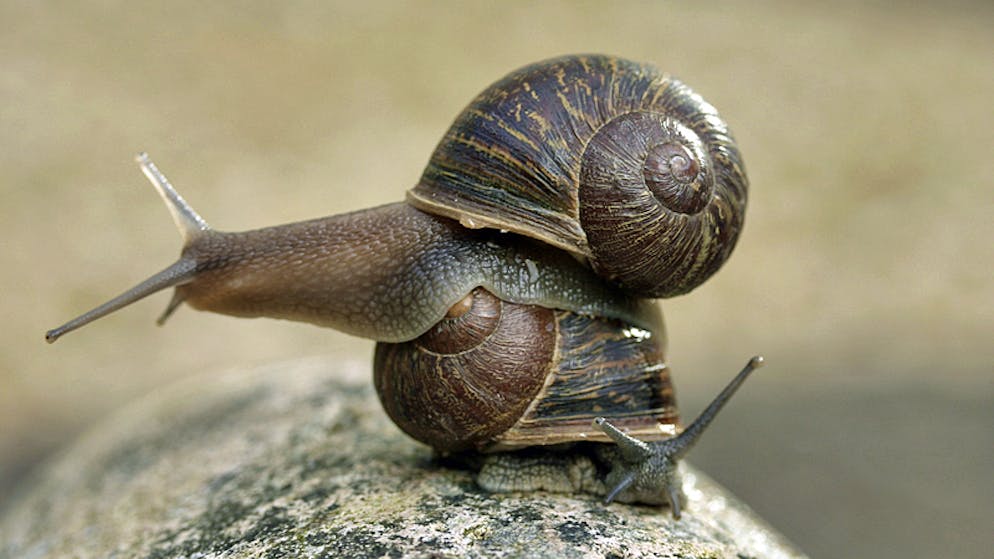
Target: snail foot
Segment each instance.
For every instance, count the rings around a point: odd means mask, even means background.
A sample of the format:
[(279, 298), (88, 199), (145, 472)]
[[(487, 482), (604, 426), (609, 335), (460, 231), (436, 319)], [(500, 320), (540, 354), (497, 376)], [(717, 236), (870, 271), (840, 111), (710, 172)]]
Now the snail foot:
[(604, 486), (598, 473), (598, 469), (590, 457), (585, 454), (550, 451), (508, 452), (484, 455), (482, 463), (476, 478), (477, 484), (485, 490), (498, 493), (513, 492), (545, 491), (556, 493), (586, 493), (603, 494)]

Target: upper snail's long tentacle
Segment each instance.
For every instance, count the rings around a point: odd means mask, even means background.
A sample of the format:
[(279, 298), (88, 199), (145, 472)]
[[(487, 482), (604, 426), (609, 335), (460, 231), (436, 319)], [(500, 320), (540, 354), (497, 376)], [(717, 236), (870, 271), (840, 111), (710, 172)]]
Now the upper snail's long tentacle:
[(118, 296), (79, 316), (58, 327), (46, 332), (45, 338), (48, 343), (53, 343), (65, 334), (163, 289), (175, 286), (191, 280), (196, 275), (196, 262), (189, 259), (181, 259), (177, 262)]

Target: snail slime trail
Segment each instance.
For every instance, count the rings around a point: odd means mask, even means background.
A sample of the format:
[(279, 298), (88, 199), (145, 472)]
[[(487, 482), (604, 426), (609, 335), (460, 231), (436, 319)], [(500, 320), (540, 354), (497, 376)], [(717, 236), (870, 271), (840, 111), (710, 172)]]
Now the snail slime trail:
[(374, 383), (387, 413), (402, 430), (445, 456), (477, 469), (479, 485), (493, 491), (547, 490), (596, 493), (611, 501), (667, 504), (677, 519), (686, 504), (676, 465), (761, 360), (755, 356), (695, 421), (682, 431), (666, 355), (665, 328), (655, 298), (686, 294), (714, 274), (729, 257), (743, 228), (748, 186), (742, 159), (726, 124), (711, 105), (681, 82), (647, 65), (605, 55), (559, 57), (517, 69), (484, 90), (454, 119), (405, 202), (245, 232), (214, 231), (177, 192), (144, 153), (136, 158), (142, 170), (159, 192), (183, 236), (179, 260), (129, 290), (45, 334), (48, 342), (157, 291), (175, 289), (159, 324), (185, 303), (196, 309), (244, 317), (266, 316), (307, 322), (375, 340)]

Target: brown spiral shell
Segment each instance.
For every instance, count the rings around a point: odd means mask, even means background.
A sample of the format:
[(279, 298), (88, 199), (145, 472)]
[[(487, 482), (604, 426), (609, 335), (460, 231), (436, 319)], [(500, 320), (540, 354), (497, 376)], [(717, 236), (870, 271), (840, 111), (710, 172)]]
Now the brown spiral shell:
[(427, 333), (408, 343), (378, 343), (374, 360), (374, 384), (387, 413), (399, 427), (414, 438), (442, 451), (482, 450), (491, 451), (586, 440), (609, 442), (602, 432), (591, 424), (595, 416), (608, 415), (631, 435), (656, 440), (672, 436), (678, 419), (675, 400), (661, 349), (662, 332), (656, 337), (612, 320), (503, 301), (479, 287), (450, 309), (450, 313)]
[(747, 193), (747, 180), (741, 158), (727, 127), (713, 107), (685, 85), (648, 65), (600, 55), (562, 57), (518, 69), (485, 90), (459, 115), (434, 152), (418, 184), (409, 192), (408, 201), (422, 210), (458, 219), (466, 226), (498, 228), (530, 236), (583, 257), (599, 274), (644, 297), (667, 297), (688, 292), (713, 274), (729, 256), (742, 229)]

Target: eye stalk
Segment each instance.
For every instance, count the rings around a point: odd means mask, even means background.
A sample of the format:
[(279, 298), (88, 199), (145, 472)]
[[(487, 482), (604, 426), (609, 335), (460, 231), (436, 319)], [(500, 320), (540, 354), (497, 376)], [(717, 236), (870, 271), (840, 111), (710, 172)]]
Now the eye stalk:
[(618, 444), (620, 458), (606, 480), (610, 488), (603, 502), (609, 504), (625, 491), (632, 492), (626, 500), (651, 501), (659, 499), (658, 492), (665, 488), (665, 499), (670, 506), (673, 517), (678, 520), (681, 516), (682, 498), (682, 486), (676, 464), (697, 442), (704, 431), (751, 373), (765, 363), (763, 356), (753, 356), (746, 365), (696, 419), (679, 436), (660, 442), (644, 442), (623, 432), (602, 417), (595, 418), (594, 423)]
[[(45, 338), (48, 343), (54, 343), (63, 335), (159, 291), (189, 282), (195, 277), (197, 270), (197, 262), (193, 259), (181, 257), (178, 261), (120, 295), (56, 328), (46, 332)], [(145, 153), (141, 152), (134, 157), (143, 172), (161, 196), (170, 211), (183, 239), (185, 247), (211, 232), (210, 226), (178, 193)], [(160, 326), (182, 302), (182, 298), (174, 297), (157, 321)]]

